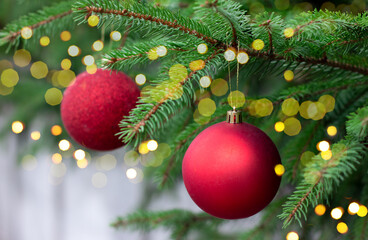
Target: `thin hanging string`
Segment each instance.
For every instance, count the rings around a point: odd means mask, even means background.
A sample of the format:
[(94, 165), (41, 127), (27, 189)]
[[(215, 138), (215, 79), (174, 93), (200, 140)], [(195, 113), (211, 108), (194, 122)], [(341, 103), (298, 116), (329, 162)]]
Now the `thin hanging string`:
[[(231, 78), (230, 66), (230, 62), (228, 60), (228, 70), (229, 78), (228, 76), (229, 81), (229, 85), (230, 89), (229, 94), (231, 95), (232, 91)], [(230, 97), (230, 103), (231, 107), (233, 107), (232, 98), (233, 97)]]
[[(239, 91), (239, 62), (237, 58), (237, 77), (236, 90)], [(239, 53), (239, 40), (238, 42), (237, 49), (237, 53)]]

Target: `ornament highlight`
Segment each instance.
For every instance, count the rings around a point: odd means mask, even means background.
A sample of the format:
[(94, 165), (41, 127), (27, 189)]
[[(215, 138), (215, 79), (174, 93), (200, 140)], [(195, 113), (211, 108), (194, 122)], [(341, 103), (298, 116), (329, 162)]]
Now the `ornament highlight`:
[(135, 106), (136, 101), (140, 94), (140, 91), (134, 82), (126, 75), (120, 72), (98, 69), (96, 73), (92, 75), (85, 72), (77, 76), (75, 82), (68, 87), (64, 93), (64, 97), (61, 106), (61, 116), (65, 128), (75, 141), (88, 148), (96, 150), (111, 150), (122, 146), (123, 144), (115, 134), (119, 132), (118, 124), (124, 116), (128, 115), (130, 110)]
[(204, 211), (216, 217), (227, 219), (236, 219), (248, 217), (253, 215), (265, 208), (272, 200), (276, 194), (282, 178), (275, 173), (275, 167), (281, 165), (280, 156), (276, 147), (270, 138), (262, 131), (253, 125), (245, 123), (241, 123), (241, 115), (239, 111), (228, 111), (227, 121), (215, 124), (200, 133), (193, 141), (190, 145), (183, 159), (182, 170), (184, 183), (189, 194), (195, 203)]

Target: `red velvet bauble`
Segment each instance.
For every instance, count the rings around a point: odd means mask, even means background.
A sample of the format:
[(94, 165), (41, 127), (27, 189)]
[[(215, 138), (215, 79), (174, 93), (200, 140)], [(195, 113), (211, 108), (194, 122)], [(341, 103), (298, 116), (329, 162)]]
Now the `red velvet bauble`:
[(96, 150), (112, 150), (122, 146), (123, 144), (115, 134), (119, 132), (119, 123), (129, 112), (136, 104), (137, 99), (140, 94), (140, 90), (136, 85), (128, 76), (123, 73), (114, 71), (98, 69), (95, 74), (90, 74), (86, 72), (79, 74), (76, 78), (75, 82), (65, 90), (63, 100), (61, 104), (61, 117), (64, 125), (67, 131), (73, 139), (85, 147)]
[(253, 215), (265, 208), (272, 200), (276, 194), (280, 185), (281, 177), (277, 176), (274, 170), (274, 166), (281, 163), (280, 156), (276, 147), (270, 138), (262, 131), (253, 125), (245, 123), (234, 124), (225, 122), (221, 122), (206, 129), (197, 136), (190, 145), (184, 157), (182, 168), (182, 172), (185, 185), (189, 194), (195, 203), (204, 211), (218, 218), (231, 219), (236, 219), (248, 217)]

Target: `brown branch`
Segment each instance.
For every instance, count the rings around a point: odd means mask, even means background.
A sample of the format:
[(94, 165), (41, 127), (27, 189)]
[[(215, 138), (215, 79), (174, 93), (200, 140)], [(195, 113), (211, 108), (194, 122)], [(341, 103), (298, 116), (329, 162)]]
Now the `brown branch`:
[(120, 49), (123, 48), (126, 42), (128, 36), (130, 32), (130, 29), (132, 25), (131, 24), (127, 26), (123, 36), (122, 39), (119, 49), (120, 47)]
[(189, 34), (193, 35), (211, 44), (215, 45), (219, 43), (218, 40), (212, 38), (196, 31), (179, 24), (178, 24), (176, 20), (173, 22), (168, 21), (160, 18), (154, 17), (151, 15), (147, 15), (133, 12), (126, 9), (121, 10), (105, 9), (98, 7), (91, 6), (87, 6), (84, 8), (87, 12), (87, 14), (89, 14), (93, 12), (98, 13), (104, 13), (125, 16), (130, 17), (138, 19), (142, 19), (148, 21), (155, 22), (155, 23), (167, 26), (167, 27), (177, 29)]
[(268, 20), (262, 24), (258, 25), (261, 26), (265, 26), (268, 33), (269, 39), (270, 48), (269, 51), (269, 55), (272, 56), (273, 54), (273, 48), (272, 33), (270, 26), (271, 22), (271, 20)]
[[(71, 14), (74, 11), (70, 10), (69, 11), (52, 16), (44, 20), (34, 24), (30, 26), (27, 27), (29, 27), (33, 30), (40, 27), (41, 26), (51, 22), (57, 19), (59, 19)], [(8, 41), (12, 41), (21, 34), (21, 30), (13, 33), (9, 33), (11, 34), (5, 37), (3, 38)]]

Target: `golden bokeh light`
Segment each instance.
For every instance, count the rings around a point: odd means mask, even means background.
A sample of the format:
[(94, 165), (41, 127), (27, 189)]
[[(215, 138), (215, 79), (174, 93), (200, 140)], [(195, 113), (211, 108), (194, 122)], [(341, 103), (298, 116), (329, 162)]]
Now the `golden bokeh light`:
[(61, 40), (65, 42), (70, 40), (71, 38), (71, 33), (68, 31), (64, 31), (62, 32), (61, 32), (60, 36)]
[(14, 87), (18, 83), (19, 79), (19, 75), (18, 74), (15, 70), (11, 69), (5, 69), (1, 74), (1, 84), (8, 88)]
[(136, 74), (135, 80), (138, 85), (140, 85), (140, 86), (145, 84), (146, 82), (146, 76), (143, 74), (138, 74), (137, 76)]
[(134, 168), (129, 168), (128, 170), (127, 168), (126, 175), (128, 179), (134, 179), (136, 178), (138, 174), (136, 169)]
[(42, 134), (38, 131), (32, 131), (30, 136), (32, 140), (36, 141), (40, 139), (41, 135)]
[(306, 101), (302, 103), (299, 108), (299, 112), (302, 117), (306, 119), (310, 119), (310, 117), (308, 113), (309, 106), (314, 102), (308, 101)]
[(302, 164), (303, 165), (305, 166), (309, 164), (312, 160), (312, 158), (316, 155), (312, 152), (310, 151), (306, 151), (304, 152), (303, 152), (300, 158), (300, 160)]
[(288, 9), (290, 5), (290, 1), (288, 0), (275, 0), (274, 2), (276, 9), (280, 10), (284, 10)]
[(285, 100), (284, 100), (281, 107), (282, 109), (283, 114), (285, 114), (287, 116), (293, 116), (297, 114), (299, 110), (299, 102), (293, 98), (289, 98)]
[(47, 65), (44, 62), (40, 61), (36, 61), (38, 62), (33, 63), (30, 69), (31, 74), (33, 77), (37, 79), (41, 79), (46, 77), (48, 73), (48, 69)]
[(324, 215), (326, 211), (326, 207), (322, 204), (318, 204), (315, 208), (314, 210), (316, 215), (320, 216)]
[(332, 137), (336, 135), (337, 133), (337, 128), (334, 126), (329, 126), (327, 129), (327, 134)]
[(95, 15), (92, 15), (88, 17), (88, 24), (90, 27), (94, 27), (97, 26), (100, 20), (99, 16)]
[(149, 50), (147, 54), (148, 59), (153, 60), (159, 59), (157, 58), (159, 57), (157, 53), (157, 49), (155, 48), (153, 48)]
[(296, 232), (292, 231), (293, 232), (289, 232), (286, 236), (286, 240), (299, 240), (299, 236)]
[(286, 28), (283, 33), (286, 38), (290, 38), (293, 37), (294, 33), (294, 29), (289, 27), (290, 28)]
[(32, 37), (33, 33), (33, 32), (32, 28), (28, 27), (23, 27), (21, 30), (21, 37), (24, 39), (30, 39)]
[(98, 69), (96, 64), (91, 64), (93, 65), (86, 66), (86, 69), (87, 73), (91, 74), (95, 74), (97, 72), (97, 68)]
[(336, 220), (340, 219), (342, 217), (343, 213), (343, 209), (340, 207), (336, 208), (335, 208), (331, 210), (331, 217)]
[(282, 176), (285, 172), (285, 167), (281, 164), (277, 164), (274, 168), (274, 170), (277, 176)]
[(111, 154), (106, 154), (101, 157), (98, 158), (96, 162), (96, 167), (98, 170), (102, 170), (109, 171), (115, 168), (117, 164), (117, 160), (115, 156)]
[(286, 135), (293, 136), (298, 135), (301, 130), (301, 124), (299, 120), (293, 117), (289, 118), (284, 121), (285, 127), (284, 131)]
[(203, 54), (207, 53), (208, 49), (208, 48), (207, 44), (203, 43), (201, 45), (200, 43), (197, 47), (197, 49), (198, 53)]
[(14, 121), (12, 124), (12, 131), (16, 134), (17, 134), (21, 133), (24, 129), (24, 124), (20, 121)]
[(359, 217), (363, 217), (367, 216), (368, 210), (366, 206), (362, 205), (360, 205), (359, 209), (357, 213), (357, 214)]
[(238, 63), (243, 64), (245, 64), (249, 61), (249, 57), (247, 53), (243, 51), (240, 51), (237, 55), (237, 59)]
[(258, 39), (254, 40), (252, 43), (252, 47), (253, 49), (258, 51), (263, 49), (265, 45), (263, 41), (264, 40)]
[(0, 82), (0, 95), (6, 96), (11, 94), (13, 92), (14, 88), (14, 87), (9, 88), (1, 84), (1, 80)]
[(124, 163), (128, 166), (132, 166), (130, 167), (136, 166), (139, 162), (139, 155), (136, 151), (132, 150), (131, 150), (127, 152), (126, 153), (124, 156)]
[(21, 165), (23, 169), (27, 171), (31, 171), (35, 169), (37, 166), (37, 159), (32, 155), (28, 155), (30, 154), (26, 155), (21, 159)]
[(3, 59), (4, 60), (0, 60), (0, 72), (4, 70), (9, 68), (13, 68), (13, 66), (11, 62), (9, 60)]
[(211, 84), (212, 80), (210, 76), (204, 76), (200, 78), (199, 82), (201, 86), (201, 87), (206, 88), (208, 88)]
[(354, 215), (357, 214), (360, 208), (360, 205), (356, 202), (351, 202), (348, 207), (348, 212), (350, 215)]
[(148, 148), (148, 141), (145, 141), (141, 143), (138, 148), (138, 152), (143, 155), (143, 154), (147, 154), (150, 150)]
[(95, 60), (93, 56), (91, 55), (87, 55), (83, 57), (82, 62), (84, 65), (89, 66), (95, 63)]
[(187, 69), (184, 65), (180, 64), (176, 64), (171, 67), (170, 67), (169, 71), (169, 75), (170, 79), (176, 82), (180, 82), (184, 80), (188, 75), (188, 73)]
[(63, 98), (62, 92), (59, 89), (55, 88), (51, 88), (47, 90), (44, 97), (46, 102), (47, 103), (52, 106), (55, 106), (60, 104)]
[(60, 150), (62, 151), (66, 151), (70, 149), (71, 145), (69, 141), (64, 139), (60, 141), (58, 145)]
[(229, 88), (228, 85), (227, 81), (223, 79), (219, 78), (214, 80), (213, 81), (210, 86), (211, 91), (213, 95), (217, 96), (221, 96), (225, 95), (228, 91)]
[(195, 122), (201, 125), (207, 124), (211, 119), (211, 117), (209, 116), (204, 116), (199, 113), (198, 109), (197, 108), (193, 114), (193, 118)]
[(71, 68), (72, 64), (70, 59), (63, 59), (61, 62), (61, 68), (64, 70), (69, 70)]
[(339, 222), (337, 225), (336, 230), (337, 228), (337, 231), (341, 234), (346, 234), (348, 232), (348, 228), (347, 224), (343, 222)]
[(100, 40), (96, 40), (92, 45), (92, 50), (95, 51), (99, 51), (103, 50), (104, 47), (104, 43)]
[(69, 45), (68, 51), (67, 49), (69, 55), (72, 57), (76, 57), (76, 56), (80, 55), (81, 51), (79, 47), (75, 45), (71, 45), (70, 47)]
[(62, 87), (67, 87), (74, 81), (76, 77), (75, 73), (71, 70), (62, 70), (58, 72), (57, 75), (56, 74), (58, 84)]
[(322, 151), (321, 154), (322, 159), (326, 160), (326, 161), (331, 159), (332, 157), (332, 151), (330, 150), (325, 150), (327, 151)]
[(275, 123), (274, 128), (276, 132), (282, 132), (285, 128), (285, 126), (283, 122), (279, 121)]
[(79, 149), (75, 151), (73, 155), (76, 160), (81, 160), (85, 158), (86, 156), (86, 154), (84, 150), (80, 149)]
[(216, 109), (216, 105), (214, 101), (212, 99), (208, 98), (204, 98), (199, 101), (198, 108), (199, 113), (203, 116), (209, 117), (213, 115), (215, 113)]
[(62, 155), (58, 153), (56, 153), (52, 155), (51, 159), (54, 164), (60, 164), (62, 161)]
[(203, 69), (205, 66), (205, 61), (200, 59), (201, 60), (196, 60), (191, 62), (189, 65), (190, 70), (193, 71), (197, 71)]
[(156, 151), (158, 147), (158, 145), (157, 141), (153, 140), (149, 140), (147, 143), (147, 147), (149, 151)]
[(318, 144), (317, 142), (317, 150), (321, 151), (322, 152), (326, 151), (330, 149), (330, 145), (329, 142), (328, 142), (324, 140), (322, 142), (321, 140)]
[(256, 101), (254, 106), (255, 108), (255, 112), (257, 116), (262, 117), (268, 116), (272, 113), (273, 109), (273, 105), (271, 101), (265, 98), (263, 98)]
[(237, 91), (232, 91), (228, 96), (227, 100), (229, 104), (231, 107), (240, 108), (245, 105), (245, 94), (244, 96), (243, 92), (236, 90)]
[(50, 43), (50, 38), (48, 36), (45, 36), (41, 37), (39, 41), (41, 46), (45, 46), (44, 47), (49, 45)]
[(293, 71), (289, 70), (286, 70), (284, 73), (284, 79), (288, 82), (292, 81), (294, 79), (294, 75)]
[(324, 117), (326, 113), (326, 109), (324, 105), (322, 103), (318, 102), (312, 102), (309, 106), (307, 111), (310, 118), (314, 120), (320, 120)]
[(106, 186), (107, 182), (107, 178), (106, 174), (105, 174), (101, 172), (98, 172), (93, 175), (91, 180), (93, 187), (98, 188), (104, 188)]
[(14, 53), (13, 60), (15, 64), (16, 65), (20, 67), (24, 67), (28, 65), (31, 61), (31, 56), (30, 52), (24, 49), (19, 49)]
[(114, 41), (120, 41), (122, 37), (121, 33), (118, 31), (112, 31), (110, 34), (110, 38)]
[(89, 163), (87, 159), (85, 158), (84, 158), (80, 160), (77, 160), (77, 166), (81, 169), (83, 169), (87, 167)]
[(320, 97), (318, 101), (319, 102), (323, 104), (325, 108), (326, 112), (330, 112), (334, 110), (335, 104), (335, 98), (330, 95), (324, 95)]
[(231, 61), (235, 60), (236, 56), (236, 49), (232, 47), (228, 48), (224, 53), (224, 56), (225, 60), (230, 62)]
[(159, 57), (163, 57), (167, 55), (168, 51), (166, 47), (164, 46), (159, 46), (156, 48), (156, 52)]

